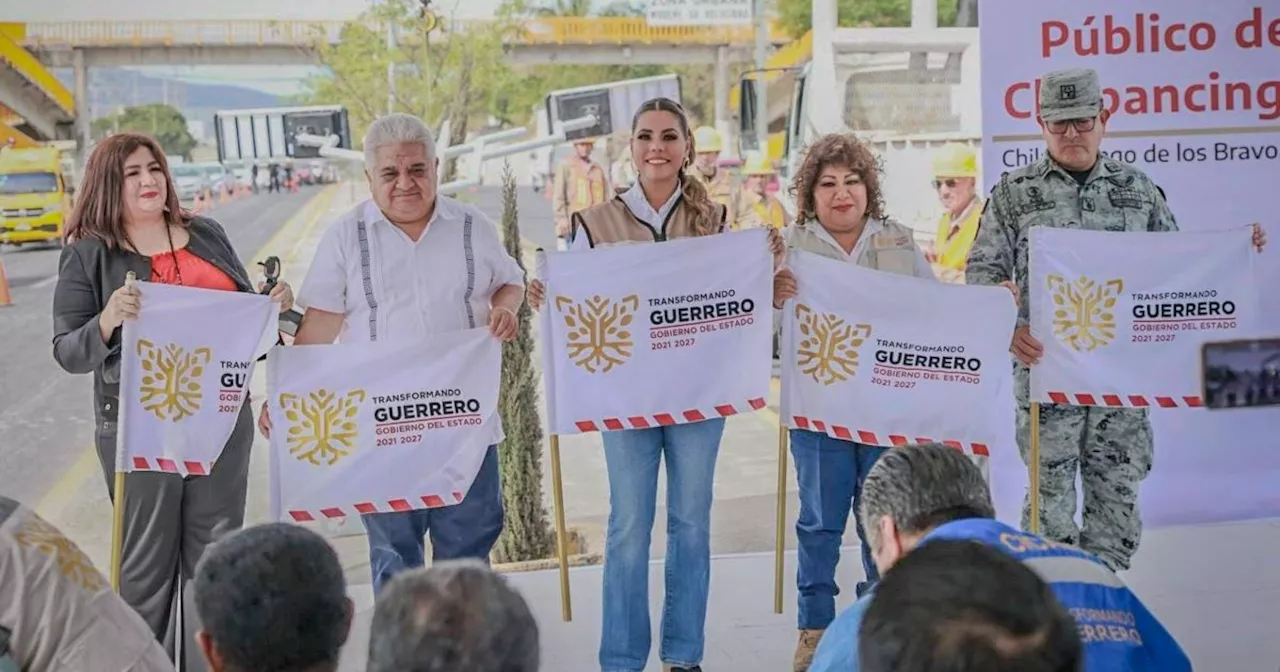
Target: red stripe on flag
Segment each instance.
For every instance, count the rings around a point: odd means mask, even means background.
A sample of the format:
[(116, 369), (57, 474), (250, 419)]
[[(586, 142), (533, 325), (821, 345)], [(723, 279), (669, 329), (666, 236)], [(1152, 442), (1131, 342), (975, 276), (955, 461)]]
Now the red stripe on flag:
[(627, 419), (633, 428), (638, 429), (648, 428), (649, 424), (646, 418), (642, 416), (634, 416)]
[(370, 514), (378, 512), (377, 508), (372, 502), (363, 502), (361, 503), (357, 503), (354, 507), (359, 514)]
[(1104, 404), (1108, 406), (1122, 406), (1124, 405), (1122, 401), (1118, 395), (1112, 394), (1106, 394), (1102, 396)]
[(987, 445), (982, 443), (973, 443), (971, 445), (972, 451), (975, 455), (988, 456), (990, 455), (989, 450)]
[(607, 430), (616, 431), (624, 429), (624, 426), (620, 419), (613, 418), (607, 418), (602, 422)]
[(764, 408), (767, 404), (766, 400), (762, 398), (758, 398), (749, 400), (749, 404), (754, 410), (758, 410)]
[(596, 431), (596, 426), (594, 422), (590, 421), (577, 421), (575, 424), (580, 431), (585, 432), (589, 432)]
[(848, 428), (840, 426), (832, 427), (837, 438), (844, 440), (852, 440), (852, 433)]
[(149, 464), (146, 458), (140, 457), (134, 457), (133, 460), (134, 468), (137, 470), (149, 470)]
[(1130, 395), (1128, 399), (1130, 404), (1135, 407), (1147, 407), (1149, 403), (1144, 396), (1138, 395)]
[(864, 444), (873, 445), (879, 445), (878, 437), (874, 433), (863, 430), (858, 430), (859, 441)]
[(427, 495), (420, 497), (426, 507), (431, 508), (443, 507), (445, 504), (442, 498), (437, 495)]
[(659, 425), (666, 426), (677, 424), (675, 418), (671, 415), (667, 413), (662, 413), (654, 416)]
[(1096, 405), (1095, 398), (1090, 394), (1077, 394), (1076, 397), (1078, 402), (1082, 405), (1091, 406)]
[(690, 410), (684, 411), (683, 415), (685, 419), (691, 422), (699, 422), (706, 419), (704, 415), (697, 409), (692, 409)]
[(160, 470), (167, 472), (174, 473), (178, 471), (176, 462), (171, 459), (165, 458), (157, 458), (157, 464)]
[(807, 430), (810, 424), (808, 418), (801, 416), (793, 416), (793, 420), (797, 427), (801, 429)]
[(1048, 395), (1052, 403), (1059, 404), (1068, 404), (1068, 397), (1066, 394), (1059, 392), (1049, 392)]
[(314, 520), (312, 514), (306, 511), (290, 511), (289, 514), (296, 522), (310, 522)]
[(345, 513), (341, 508), (335, 507), (321, 509), (320, 513), (328, 518), (340, 518), (345, 517)]
[(715, 409), (722, 417), (732, 415), (736, 413), (736, 409), (733, 405), (725, 404), (716, 406)]
[(1164, 397), (1158, 396), (1155, 398), (1158, 405), (1163, 408), (1172, 408), (1177, 406), (1176, 402), (1173, 398), (1169, 397)]
[(455, 503), (459, 503), (463, 501), (464, 497), (462, 492), (455, 491), (451, 493), (453, 497)]
[(1201, 398), (1197, 396), (1188, 396), (1183, 398), (1187, 406), (1192, 407), (1202, 407), (1203, 405)]
[(401, 512), (413, 510), (413, 506), (405, 499), (396, 499), (388, 501), (388, 503), (392, 511)]
[(202, 463), (194, 461), (187, 461), (183, 463), (189, 474), (202, 476), (207, 475), (207, 473)]
[(890, 435), (889, 438), (890, 442), (895, 446), (902, 446), (908, 444), (906, 437), (901, 435)]

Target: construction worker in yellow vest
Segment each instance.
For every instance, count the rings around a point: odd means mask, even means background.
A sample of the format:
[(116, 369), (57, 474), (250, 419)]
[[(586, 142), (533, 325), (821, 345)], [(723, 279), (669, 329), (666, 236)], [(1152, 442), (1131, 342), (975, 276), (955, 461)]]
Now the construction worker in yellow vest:
[(720, 168), (718, 164), (723, 145), (721, 136), (715, 128), (703, 126), (694, 130), (695, 155), (693, 176), (701, 181), (706, 188), (712, 200), (728, 209), (727, 220), (731, 229), (737, 228), (734, 224), (738, 219), (738, 210), (735, 195), (738, 186), (735, 179), (728, 170)]
[(775, 171), (767, 156), (759, 151), (748, 154), (743, 173), (746, 180), (740, 194), (740, 207), (744, 214), (738, 218), (739, 228), (768, 227), (780, 230), (791, 223), (792, 219), (786, 212), (778, 198), (768, 191), (768, 187), (774, 177)]
[(944, 282), (963, 283), (967, 256), (976, 236), (983, 207), (983, 200), (978, 194), (976, 181), (978, 176), (976, 152), (968, 146), (950, 142), (936, 151), (933, 162), (933, 184), (944, 211), (940, 218), (935, 241), (926, 256), (934, 267), (935, 273)]
[(604, 202), (613, 196), (609, 183), (608, 171), (593, 160), (592, 155), (596, 138), (583, 138), (575, 141), (575, 154), (565, 159), (557, 168), (552, 186), (553, 194), (553, 208), (557, 235), (560, 249), (566, 249), (571, 232), (571, 215), (587, 208)]

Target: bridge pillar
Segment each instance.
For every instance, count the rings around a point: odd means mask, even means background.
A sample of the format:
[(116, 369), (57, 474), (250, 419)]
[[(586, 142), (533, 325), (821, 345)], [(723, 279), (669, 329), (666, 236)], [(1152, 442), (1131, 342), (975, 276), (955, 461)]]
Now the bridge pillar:
[(86, 63), (84, 49), (77, 48), (73, 50), (73, 79), (75, 110), (76, 116), (75, 120), (76, 160), (78, 169), (82, 170), (87, 158), (87, 152), (91, 139), (91, 118), (88, 88), (88, 67)]
[(716, 51), (715, 71), (714, 75), (715, 117), (714, 124), (721, 136), (726, 149), (721, 156), (736, 156), (737, 152), (736, 124), (733, 123), (733, 113), (729, 108), (730, 78), (728, 45), (720, 45)]

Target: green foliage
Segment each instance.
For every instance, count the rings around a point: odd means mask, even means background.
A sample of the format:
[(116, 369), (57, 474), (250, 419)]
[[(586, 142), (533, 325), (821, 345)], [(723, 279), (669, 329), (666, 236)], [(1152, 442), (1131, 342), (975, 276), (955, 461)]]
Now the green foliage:
[[(911, 0), (838, 0), (838, 25), (842, 27), (882, 27), (909, 26), (911, 18)], [(812, 28), (812, 0), (775, 0), (779, 24), (791, 36), (800, 37)], [(959, 0), (937, 0), (938, 12), (938, 26), (954, 26)]]
[[(519, 332), (514, 340), (503, 344), (499, 407), (506, 437), (499, 450), (506, 524), (493, 552), (496, 563), (517, 562), (553, 557), (556, 549), (554, 536), (549, 525), (542, 492), (542, 427), (538, 412), (537, 377), (533, 362), (536, 351), (531, 326), (532, 312), (526, 302), (518, 312)], [(514, 175), (508, 162), (503, 173), (503, 212), (501, 226), (506, 249), (524, 269), (518, 220), (517, 189)]]
[(111, 133), (124, 132), (137, 132), (149, 135), (157, 141), (168, 155), (179, 156), (189, 160), (191, 151), (196, 147), (197, 141), (187, 129), (187, 122), (183, 114), (173, 106), (158, 103), (123, 108), (119, 113), (94, 120), (91, 127), (92, 136), (99, 139)]

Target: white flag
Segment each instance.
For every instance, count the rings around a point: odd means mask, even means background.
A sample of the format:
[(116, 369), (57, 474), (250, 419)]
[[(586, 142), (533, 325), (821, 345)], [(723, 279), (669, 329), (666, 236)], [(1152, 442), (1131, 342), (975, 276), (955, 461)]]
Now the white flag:
[(1252, 265), (1251, 231), (1151, 233), (1107, 232), (1036, 227), (1030, 231), (1029, 268), (1031, 333), (1045, 346), (1042, 361), (1031, 369), (1031, 401), (1090, 406), (1173, 408), (1201, 406), (1200, 353), (1203, 342), (1251, 337), (1259, 309)]
[(276, 520), (306, 521), (351, 515), (449, 506), (463, 501), (491, 445), (502, 441), (503, 431), (497, 408), (501, 362), (501, 344), (482, 328), (432, 335), (427, 341), (357, 343), (274, 348), (268, 359), (268, 398), (273, 427), (270, 437), (272, 512)]
[(264, 295), (177, 286), (138, 281), (142, 307), (138, 319), (124, 322), (121, 343), (120, 409), (116, 471), (161, 471), (188, 475), (207, 475), (220, 455), (237, 422), (257, 359), (275, 342), (278, 306)]
[(541, 325), (550, 432), (558, 434), (651, 427), (692, 422), (763, 408), (771, 373), (772, 325), (772, 260), (763, 228), (652, 244), (627, 245), (589, 251), (543, 252), (539, 259), (547, 294)]
[(943, 442), (976, 455), (989, 455), (989, 447), (1001, 438), (999, 405), (1014, 385), (1008, 344), (1017, 318), (1013, 295), (1005, 288), (949, 284), (868, 269), (794, 250), (788, 262), (797, 278), (798, 296), (785, 304), (783, 315), (781, 416), (789, 427), (822, 432), (839, 439), (880, 446)]

